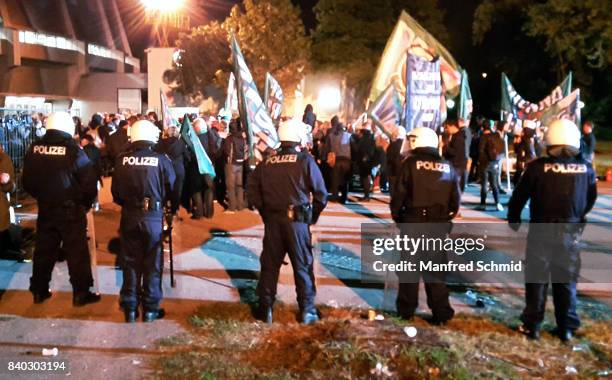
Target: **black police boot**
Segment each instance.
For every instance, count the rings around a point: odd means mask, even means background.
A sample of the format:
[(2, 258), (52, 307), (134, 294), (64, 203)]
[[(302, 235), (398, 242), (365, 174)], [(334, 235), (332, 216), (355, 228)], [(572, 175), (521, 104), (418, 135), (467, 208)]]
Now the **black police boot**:
[(44, 301), (52, 296), (52, 293), (47, 290), (46, 292), (40, 293), (34, 293), (33, 291), (33, 300), (34, 304), (40, 304), (44, 302)]
[(573, 338), (573, 331), (568, 329), (557, 329), (556, 332), (556, 334), (563, 343), (568, 342), (572, 340)]
[(257, 309), (255, 310), (254, 315), (255, 319), (259, 320), (266, 323), (267, 324), (271, 325), (273, 322), (273, 308), (272, 306), (264, 305), (259, 305)]
[(301, 322), (306, 325), (309, 325), (319, 321), (320, 320), (317, 309), (312, 309), (310, 310), (306, 310), (301, 313)]
[(125, 322), (128, 323), (134, 323), (138, 317), (138, 310), (136, 309), (125, 309), (124, 312)]
[(73, 298), (73, 306), (78, 307), (80, 307), (89, 304), (98, 302), (102, 299), (101, 298), (100, 294), (97, 293), (93, 293), (89, 291), (84, 291), (86, 292), (80, 292), (74, 293)]
[(540, 338), (540, 332), (539, 328), (531, 328), (525, 325), (521, 325), (518, 329), (518, 331), (527, 337), (528, 339), (533, 340), (539, 340)]
[(164, 318), (165, 314), (165, 310), (162, 308), (155, 310), (143, 310), (143, 316), (142, 318), (143, 322), (152, 322), (158, 319), (160, 319)]

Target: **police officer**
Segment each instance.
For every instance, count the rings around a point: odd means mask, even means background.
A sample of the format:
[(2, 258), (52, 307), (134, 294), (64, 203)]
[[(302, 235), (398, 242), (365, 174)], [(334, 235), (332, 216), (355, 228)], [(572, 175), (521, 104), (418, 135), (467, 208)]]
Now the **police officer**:
[(30, 282), (30, 290), (33, 295), (34, 303), (40, 304), (50, 297), (49, 286), (53, 269), (61, 248), (66, 256), (70, 278), (73, 289), (73, 306), (81, 306), (99, 301), (100, 296), (88, 290), (93, 284), (91, 263), (86, 234), (86, 214), (97, 195), (97, 177), (94, 166), (73, 138), (75, 126), (70, 115), (65, 112), (56, 112), (48, 117), (46, 126), (47, 132), (42, 139), (32, 144), (25, 157), (23, 172), (23, 185), (25, 190), (37, 200), (38, 211), (36, 245), (33, 260), (33, 272)]
[(583, 222), (595, 203), (597, 194), (595, 173), (590, 163), (579, 154), (580, 144), (580, 133), (576, 125), (568, 120), (555, 120), (550, 125), (545, 136), (545, 140), (548, 156), (537, 159), (528, 164), (509, 201), (508, 221), (513, 229), (517, 230), (521, 220), (521, 211), (530, 198), (530, 226), (527, 238), (526, 263), (526, 305), (521, 317), (523, 324), (520, 330), (530, 338), (538, 340), (540, 327), (544, 317), (549, 280), (552, 285), (558, 336), (563, 341), (569, 341), (580, 323), (576, 310), (576, 281), (580, 271), (579, 242)]
[(116, 160), (111, 189), (114, 201), (122, 207), (120, 230), (121, 247), (123, 260), (123, 282), (120, 294), (120, 304), (124, 312), (126, 323), (134, 322), (138, 316), (138, 306), (142, 306), (143, 314), (142, 319), (146, 322), (151, 322), (164, 316), (164, 310), (159, 307), (162, 296), (161, 286), (163, 261), (162, 244), (162, 234), (163, 208), (166, 200), (172, 196), (175, 174), (170, 159), (165, 155), (155, 152), (153, 148), (159, 137), (159, 128), (149, 121), (141, 119), (131, 127), (131, 143), (127, 150), (119, 155)]
[[(327, 191), (320, 171), (313, 157), (305, 151), (300, 151), (299, 144), (302, 139), (301, 122), (293, 120), (282, 122), (278, 130), (281, 145), (276, 155), (270, 156), (260, 163), (249, 177), (248, 186), (248, 196), (250, 203), (259, 210), (265, 225), (265, 230), (261, 260), (261, 272), (257, 290), (259, 298), (259, 307), (256, 312), (256, 318), (272, 324), (272, 309), (275, 299), (280, 268), (287, 253), (293, 266), (297, 295), (297, 299), (300, 310), (301, 322), (308, 324), (318, 321), (319, 317), (314, 303), (316, 291), (313, 269), (313, 258), (309, 226), (316, 223), (327, 202)], [(312, 195), (313, 203), (309, 203)]]
[[(420, 236), (424, 234), (428, 237), (444, 237), (450, 230), (450, 221), (457, 213), (460, 203), (460, 181), (452, 165), (438, 154), (438, 136), (431, 128), (419, 127), (409, 132), (407, 136), (411, 151), (401, 165), (399, 175), (390, 206), (393, 220), (400, 225), (401, 234)], [(396, 305), (398, 313), (403, 319), (411, 319), (418, 305), (418, 293), (420, 277), (424, 279), (428, 305), (433, 313), (432, 324), (443, 324), (454, 316), (454, 311), (449, 302), (449, 294), (443, 275), (426, 272), (412, 272), (400, 275), (400, 280)], [(446, 262), (445, 254), (427, 252), (420, 256), (406, 257), (402, 254), (402, 260), (409, 260), (418, 264), (418, 260), (435, 260), (439, 263)]]

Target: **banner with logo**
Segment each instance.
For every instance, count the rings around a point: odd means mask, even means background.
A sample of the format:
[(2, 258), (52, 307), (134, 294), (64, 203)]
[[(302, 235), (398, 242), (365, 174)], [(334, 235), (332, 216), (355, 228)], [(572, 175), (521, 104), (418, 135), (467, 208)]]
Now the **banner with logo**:
[(407, 52), (430, 60), (436, 56), (440, 56), (440, 69), (444, 86), (447, 96), (453, 98), (457, 96), (459, 92), (461, 77), (460, 67), (452, 56), (443, 45), (436, 40), (431, 34), (407, 13), (403, 11), (386, 45), (374, 78), (369, 97), (370, 102), (375, 101), (391, 82), (395, 82), (401, 98), (403, 98), (406, 89), (405, 66)]
[(576, 125), (580, 125), (581, 121), (580, 108), (579, 104), (580, 102), (580, 90), (576, 88), (569, 96), (565, 97), (553, 105), (542, 112), (540, 119), (542, 125), (546, 126), (556, 119), (567, 119), (573, 121)]
[(526, 100), (521, 96), (517, 92), (509, 80), (505, 73), (502, 73), (501, 82), (501, 104), (502, 118), (507, 114), (512, 114), (517, 119), (538, 119), (540, 114), (545, 110), (553, 105), (565, 97), (569, 96), (571, 92), (572, 82), (572, 72), (570, 72), (562, 82), (552, 90), (550, 94), (538, 103), (532, 103)]
[(266, 105), (269, 114), (274, 122), (278, 122), (282, 112), (284, 97), (282, 89), (280, 85), (276, 80), (270, 73), (266, 73), (265, 87), (264, 94), (264, 102)]
[(442, 82), (440, 72), (441, 59), (436, 59), (430, 61), (415, 55), (408, 54), (406, 68), (406, 96), (403, 113), (402, 124), (406, 129), (407, 132), (418, 127), (427, 127), (437, 131), (442, 122), (442, 104), (441, 100), (442, 88)]
[(401, 102), (394, 83), (390, 83), (387, 87), (370, 107), (368, 113), (376, 125), (390, 138), (397, 129), (400, 123), (402, 109)]
[(203, 175), (208, 174), (215, 178), (216, 174), (212, 163), (194, 130), (187, 114), (185, 113), (181, 127), (181, 136), (187, 145), (195, 155), (196, 157), (199, 173)]
[(276, 149), (279, 145), (279, 139), (273, 122), (259, 94), (255, 83), (242, 54), (237, 41), (233, 34), (231, 43), (234, 71), (236, 82), (240, 115), (243, 123), (246, 127), (251, 156), (260, 159), (263, 153), (268, 149)]

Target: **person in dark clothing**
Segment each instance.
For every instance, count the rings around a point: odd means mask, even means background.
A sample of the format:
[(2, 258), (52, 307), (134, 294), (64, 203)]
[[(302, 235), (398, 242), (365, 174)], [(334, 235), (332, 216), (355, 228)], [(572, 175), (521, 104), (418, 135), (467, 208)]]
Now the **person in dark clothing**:
[(500, 167), (500, 159), (504, 150), (503, 145), (503, 141), (500, 135), (493, 130), (494, 126), (493, 120), (484, 131), (480, 138), (479, 147), (479, 162), (478, 164), (481, 168), (481, 201), (478, 209), (485, 210), (486, 208), (487, 186), (490, 185), (496, 206), (498, 211), (503, 211), (503, 207), (500, 202), (499, 195), (498, 178)]
[(306, 124), (310, 125), (312, 129), (313, 130), (314, 130), (317, 119), (316, 115), (313, 110), (313, 106), (311, 104), (307, 104), (306, 108), (305, 109), (302, 121)]
[(466, 175), (466, 171), (468, 159), (469, 147), (469, 131), (464, 125), (461, 129), (456, 121), (449, 120), (446, 124), (445, 132), (448, 134), (448, 139), (442, 148), (444, 158), (449, 161), (455, 170), (456, 174), (460, 181), (460, 188), (462, 192), (465, 190)]
[(259, 163), (250, 177), (248, 183), (248, 195), (250, 203), (258, 210), (264, 222), (265, 230), (261, 260), (261, 274), (257, 289), (259, 300), (259, 306), (255, 314), (256, 318), (272, 324), (272, 309), (276, 296), (279, 273), (285, 257), (288, 253), (293, 269), (298, 303), (300, 311), (300, 321), (305, 324), (310, 324), (319, 320), (318, 312), (315, 306), (316, 289), (313, 268), (313, 259), (310, 226), (315, 224), (326, 205), (327, 199), (327, 192), (320, 172), (313, 157), (307, 152), (297, 150), (302, 137), (300, 132), (291, 121), (281, 123), (278, 132), (281, 146), (277, 154)]
[(595, 152), (596, 142), (595, 136), (593, 132), (593, 123), (587, 120), (583, 123), (582, 130), (582, 135), (581, 140), (580, 151), (585, 159), (593, 164)]
[[(191, 160), (191, 168), (190, 172), (192, 177), (190, 183), (192, 188), (193, 212), (192, 219), (199, 219), (203, 217), (212, 218), (214, 214), (214, 178), (208, 174), (200, 174), (197, 165), (197, 161), (194, 156)], [(193, 127), (199, 139), (211, 162), (215, 160), (219, 151), (219, 138), (217, 133), (209, 131), (206, 122), (200, 118), (196, 118), (193, 123)]]
[(548, 156), (536, 159), (528, 164), (511, 197), (508, 209), (508, 222), (515, 231), (520, 227), (522, 209), (530, 199), (530, 222), (527, 240), (525, 267), (525, 295), (526, 305), (521, 316), (523, 324), (519, 330), (532, 339), (540, 339), (539, 329), (544, 319), (549, 282), (552, 283), (552, 290), (557, 328), (557, 334), (562, 341), (571, 340), (575, 330), (580, 327), (580, 320), (576, 310), (577, 304), (577, 292), (576, 285), (580, 270), (580, 241), (587, 215), (594, 205), (597, 197), (597, 182), (592, 165), (579, 153), (580, 143), (580, 132), (575, 124), (568, 120), (554, 120), (548, 128), (545, 138)]
[(229, 125), (229, 134), (224, 140), (222, 146), (222, 156), (224, 157), (225, 165), (224, 170), (229, 203), (228, 212), (241, 211), (244, 207), (243, 169), (245, 160), (248, 158), (248, 147), (245, 139), (242, 134), (238, 120), (232, 120)]
[(65, 112), (58, 112), (50, 115), (47, 121), (47, 132), (41, 140), (32, 144), (25, 157), (23, 172), (23, 185), (25, 190), (36, 199), (39, 211), (36, 226), (36, 246), (33, 258), (33, 272), (30, 281), (30, 290), (33, 295), (34, 303), (40, 304), (50, 297), (49, 286), (54, 266), (58, 259), (61, 248), (66, 254), (70, 279), (73, 289), (73, 306), (79, 306), (100, 301), (100, 295), (90, 292), (93, 281), (86, 231), (87, 224), (86, 215), (97, 195), (95, 167), (74, 139), (75, 129), (71, 116)]
[[(346, 130), (345, 126), (337, 121), (337, 116), (332, 119), (332, 129), (326, 138), (325, 147), (327, 154), (327, 163), (331, 166), (332, 170), (331, 188), (332, 200), (339, 200), (343, 205), (348, 199), (349, 184), (351, 177), (351, 135)], [(338, 199), (338, 190), (342, 194)]]
[(155, 152), (153, 148), (159, 137), (159, 128), (147, 120), (141, 120), (133, 125), (131, 133), (132, 142), (126, 151), (118, 156), (112, 182), (113, 201), (121, 207), (121, 216), (120, 231), (123, 279), (120, 295), (120, 305), (124, 312), (126, 323), (134, 322), (138, 316), (138, 307), (142, 307), (144, 322), (152, 322), (163, 317), (165, 313), (160, 307), (162, 296), (162, 275), (163, 267), (162, 234), (163, 208), (173, 192), (175, 176), (171, 161), (166, 155)]
[(358, 131), (354, 150), (355, 151), (354, 158), (360, 178), (364, 193), (364, 196), (361, 200), (365, 202), (369, 202), (371, 198), (372, 184), (372, 170), (376, 164), (376, 144), (372, 133), (369, 129), (364, 127)]
[(389, 172), (389, 188), (391, 197), (393, 197), (395, 187), (400, 174), (400, 169), (402, 160), (401, 151), (404, 140), (406, 136), (406, 132), (405, 128), (398, 125), (392, 136), (392, 140), (387, 149), (386, 155), (388, 174)]
[[(399, 176), (390, 205), (393, 220), (398, 224), (403, 235), (419, 237), (424, 234), (429, 238), (444, 238), (450, 230), (450, 221), (456, 214), (459, 208), (461, 195), (458, 179), (452, 165), (438, 154), (438, 137), (432, 129), (419, 127), (409, 132), (408, 137), (411, 149), (408, 156), (401, 164)], [(427, 295), (427, 302), (432, 311), (433, 316), (432, 323), (439, 324), (445, 323), (455, 315), (449, 301), (449, 294), (443, 273), (425, 271), (405, 272), (399, 275), (399, 286), (396, 304), (398, 314), (405, 319), (412, 319), (418, 305), (419, 278), (423, 278)], [(438, 264), (446, 263), (446, 256), (439, 251), (433, 252), (411, 253), (402, 252), (402, 260), (414, 262), (435, 260)]]
[(535, 153), (534, 139), (535, 133), (535, 126), (530, 120), (525, 120), (519, 135), (515, 137), (514, 149), (516, 157), (516, 161), (515, 172), (513, 178), (513, 185), (516, 187), (527, 164), (531, 161), (536, 158)]
[[(7, 195), (14, 191), (15, 189), (14, 167), (10, 158), (4, 151), (0, 144), (0, 258), (14, 257), (21, 256), (17, 249), (19, 247), (14, 247), (11, 239), (9, 230), (10, 224), (10, 204)], [(18, 252), (18, 256), (14, 254)]]
[(172, 193), (170, 197), (171, 203), (171, 213), (175, 215), (178, 210), (182, 195), (183, 187), (185, 180), (186, 173), (185, 166), (188, 154), (186, 144), (180, 137), (180, 129), (172, 124), (167, 130), (165, 135), (156, 146), (155, 150), (160, 153), (165, 154), (171, 160), (175, 175), (175, 180)]
[(129, 125), (128, 121), (124, 120), (120, 121), (118, 129), (112, 134), (107, 138), (106, 144), (107, 154), (113, 165), (117, 156), (124, 151), (129, 145), (129, 138), (127, 132)]
[(479, 160), (479, 148), (480, 138), (482, 134), (483, 130), (483, 122), (484, 122), (482, 117), (478, 117), (472, 120), (474, 120), (473, 124), (471, 128), (471, 132), (472, 138), (469, 146), (470, 168), (468, 176), (468, 182), (480, 182), (480, 168), (478, 164)]

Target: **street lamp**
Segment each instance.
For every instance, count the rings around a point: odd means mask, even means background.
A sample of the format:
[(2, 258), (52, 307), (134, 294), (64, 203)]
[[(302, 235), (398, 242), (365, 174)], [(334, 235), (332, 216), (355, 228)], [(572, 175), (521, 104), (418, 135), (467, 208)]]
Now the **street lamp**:
[(165, 47), (169, 46), (169, 29), (178, 30), (188, 30), (190, 26), (190, 21), (188, 16), (183, 15), (180, 11), (184, 4), (184, 0), (140, 0), (145, 9), (145, 23), (152, 25), (154, 34), (157, 39), (159, 46)]
[(484, 72), (481, 74), (482, 78), (486, 79), (488, 75), (486, 72)]

